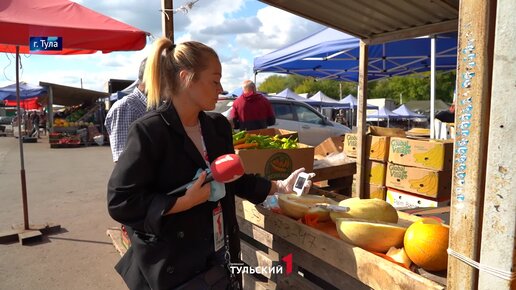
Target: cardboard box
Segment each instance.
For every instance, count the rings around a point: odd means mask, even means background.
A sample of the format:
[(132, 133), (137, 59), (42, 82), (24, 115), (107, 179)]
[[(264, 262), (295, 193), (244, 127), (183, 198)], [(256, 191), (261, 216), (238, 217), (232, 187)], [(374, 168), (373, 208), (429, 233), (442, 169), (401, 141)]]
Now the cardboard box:
[(245, 173), (254, 174), (258, 174), (272, 180), (279, 180), (287, 178), (293, 171), (301, 167), (304, 167), (306, 172), (313, 172), (314, 152), (314, 148), (310, 146), (300, 143), (298, 149), (253, 149), (239, 150), (236, 152), (241, 159), (244, 167)]
[(389, 162), (386, 175), (386, 186), (417, 194), (434, 198), (449, 198), (451, 194), (451, 170), (445, 171), (435, 171), (422, 168), (412, 167), (391, 163)]
[(401, 191), (388, 187), (386, 194), (386, 201), (398, 209), (416, 208), (423, 207), (423, 208), (430, 207), (437, 207), (446, 206), (450, 205), (450, 198), (438, 199), (430, 198)]
[(451, 170), (453, 161), (453, 141), (447, 140), (419, 140), (394, 137), (390, 139), (389, 154), (389, 161), (398, 164), (430, 169), (438, 171), (447, 170)]
[[(380, 161), (385, 162), (388, 160), (389, 144), (390, 137), (386, 136), (379, 136), (368, 135), (366, 138), (366, 158), (370, 160)], [(353, 133), (345, 134), (344, 145), (344, 151), (348, 156), (357, 157), (357, 134)]]
[(266, 136), (271, 136), (280, 135), (278, 136), (283, 137), (287, 138), (290, 137), (294, 139), (298, 138), (298, 134), (296, 131), (292, 131), (283, 129), (273, 128), (264, 128), (266, 129), (251, 130), (246, 132), (249, 134), (261, 135)]
[(385, 200), (386, 198), (386, 192), (387, 188), (384, 186), (380, 186), (372, 184), (368, 184), (365, 188), (365, 198), (375, 198)]
[(314, 151), (314, 155), (320, 158), (315, 158), (317, 159), (321, 159), (332, 153), (338, 153), (343, 151), (343, 147), (344, 137), (342, 136), (339, 136), (335, 137), (331, 137), (326, 139), (317, 146), (315, 147)]
[(381, 186), (385, 185), (386, 171), (386, 167), (387, 169), (386, 163), (379, 162), (375, 161), (367, 161), (366, 166), (365, 179), (365, 183), (374, 185)]

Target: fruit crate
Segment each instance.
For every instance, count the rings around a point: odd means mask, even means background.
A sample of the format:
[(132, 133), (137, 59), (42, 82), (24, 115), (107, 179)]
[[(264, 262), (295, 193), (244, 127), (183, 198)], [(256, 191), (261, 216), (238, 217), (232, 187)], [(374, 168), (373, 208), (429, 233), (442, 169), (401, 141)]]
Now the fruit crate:
[[(243, 275), (244, 289), (369, 289), (446, 289), (446, 278), (425, 272), (417, 273), (396, 264), (378, 255), (347, 243), (336, 237), (320, 230), (306, 225), (301, 222), (236, 197), (236, 205), (237, 219), (240, 227), (241, 247), (241, 258), (244, 263), (252, 267), (272, 267), (285, 264), (283, 273), (270, 273), (266, 271), (260, 275)], [(408, 224), (419, 218), (398, 211), (399, 217)], [(290, 265), (292, 272), (285, 272)]]

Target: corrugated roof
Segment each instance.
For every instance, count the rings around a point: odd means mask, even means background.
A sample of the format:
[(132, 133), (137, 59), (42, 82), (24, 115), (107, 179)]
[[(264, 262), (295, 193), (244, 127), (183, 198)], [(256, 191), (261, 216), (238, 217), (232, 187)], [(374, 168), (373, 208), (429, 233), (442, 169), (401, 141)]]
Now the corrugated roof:
[(53, 100), (53, 104), (68, 106), (77, 105), (87, 102), (90, 103), (95, 103), (96, 99), (109, 97), (109, 93), (79, 88), (44, 82), (40, 82), (40, 86), (48, 87), (52, 87)]
[(358, 37), (370, 43), (379, 43), (445, 32), (456, 31), (458, 27), (459, 0), (368, 0), (364, 1), (346, 0), (260, 0), (260, 1), (289, 12)]

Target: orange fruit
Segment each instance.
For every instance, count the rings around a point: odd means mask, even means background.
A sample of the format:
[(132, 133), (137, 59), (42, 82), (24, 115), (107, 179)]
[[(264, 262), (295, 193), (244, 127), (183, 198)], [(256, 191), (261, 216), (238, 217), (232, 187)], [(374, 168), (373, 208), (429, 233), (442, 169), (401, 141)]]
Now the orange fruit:
[(410, 260), (423, 269), (430, 271), (441, 271), (447, 268), (448, 257), (447, 253), (449, 233), (449, 227), (440, 223), (433, 219), (423, 219), (413, 223), (407, 229), (404, 238), (404, 249)]

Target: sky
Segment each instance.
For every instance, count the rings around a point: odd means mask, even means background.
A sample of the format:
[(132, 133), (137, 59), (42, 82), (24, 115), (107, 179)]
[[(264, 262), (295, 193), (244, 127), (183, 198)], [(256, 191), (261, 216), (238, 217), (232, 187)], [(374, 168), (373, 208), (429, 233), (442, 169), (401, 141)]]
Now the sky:
[[(174, 14), (174, 34), (175, 43), (191, 40), (203, 42), (216, 50), (222, 63), (222, 84), (225, 90), (230, 92), (239, 87), (244, 79), (254, 79), (253, 69), (253, 59), (301, 39), (324, 28), (322, 25), (316, 23), (254, 0), (199, 0), (187, 14), (181, 13)], [(53, 83), (106, 92), (108, 79), (123, 79), (132, 80), (136, 79), (140, 62), (149, 52), (152, 41), (162, 35), (161, 24), (161, 0), (111, 0), (107, 1), (89, 0), (74, 0), (78, 3), (100, 13), (145, 31), (149, 32), (153, 35), (147, 38), (147, 45), (143, 50), (135, 52), (117, 52), (106, 54), (100, 54), (63, 56), (21, 55), (20, 80), (32, 84), (39, 84), (40, 81)], [(15, 83), (15, 54), (0, 53), (0, 87)], [(190, 0), (174, 0), (174, 9), (183, 5)], [(264, 74), (257, 75), (258, 84), (271, 74)]]

